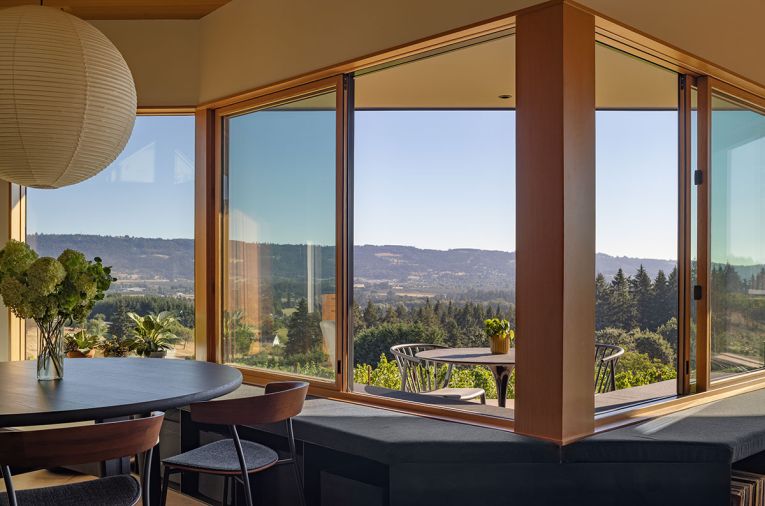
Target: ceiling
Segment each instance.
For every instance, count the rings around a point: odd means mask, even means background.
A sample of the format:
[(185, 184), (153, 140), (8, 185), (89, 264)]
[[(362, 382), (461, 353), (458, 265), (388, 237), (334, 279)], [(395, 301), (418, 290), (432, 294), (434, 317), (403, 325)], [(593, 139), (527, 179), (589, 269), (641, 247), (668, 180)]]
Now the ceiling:
[[(229, 2), (231, 0), (43, 0), (43, 5), (61, 9), (83, 19), (114, 20), (145, 19), (199, 19)], [(0, 8), (21, 5), (39, 5), (41, 0), (0, 0)]]
[[(384, 69), (357, 77), (354, 97), (358, 108), (515, 108), (515, 36), (501, 38)], [(596, 106), (600, 109), (677, 109), (677, 75), (671, 72), (629, 55), (597, 44), (595, 49), (596, 69)]]

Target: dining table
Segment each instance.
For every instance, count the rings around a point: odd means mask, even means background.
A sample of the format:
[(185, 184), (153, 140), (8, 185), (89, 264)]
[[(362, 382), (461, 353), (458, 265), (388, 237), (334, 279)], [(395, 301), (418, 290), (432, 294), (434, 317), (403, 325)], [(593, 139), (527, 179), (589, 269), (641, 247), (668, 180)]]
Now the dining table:
[(489, 347), (468, 347), (466, 348), (435, 348), (417, 353), (415, 357), (422, 360), (439, 363), (462, 366), (482, 366), (487, 368), (491, 371), (495, 381), (499, 407), (506, 407), (506, 402), (509, 380), (515, 366), (515, 349), (511, 348), (507, 353), (493, 354)]
[[(36, 376), (36, 360), (0, 362), (0, 430), (17, 427), (92, 421), (99, 423), (147, 415), (155, 411), (163, 411), (217, 398), (238, 388), (242, 382), (242, 374), (235, 368), (210, 362), (153, 358), (64, 358), (64, 377), (59, 380), (37, 381)], [(151, 499), (159, 498), (160, 474), (159, 451), (156, 447), (151, 468)], [(102, 464), (102, 474), (107, 475), (129, 472), (129, 463), (122, 459)]]

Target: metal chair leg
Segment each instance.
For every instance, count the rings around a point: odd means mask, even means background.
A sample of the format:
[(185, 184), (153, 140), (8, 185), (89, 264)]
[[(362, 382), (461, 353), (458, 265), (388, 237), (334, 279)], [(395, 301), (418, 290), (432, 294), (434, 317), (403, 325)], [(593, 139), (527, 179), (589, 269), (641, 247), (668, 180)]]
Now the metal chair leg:
[(223, 491), (222, 506), (226, 506), (230, 503), (228, 503), (229, 489), (229, 477), (224, 475)]
[(172, 472), (167, 468), (165, 468), (164, 473), (162, 485), (160, 502), (160, 506), (165, 506), (166, 504), (167, 497), (169, 485), (169, 479)]
[(485, 393), (480, 395), (480, 403), (484, 405), (486, 404), (486, 397)]
[(293, 469), (296, 481), (298, 492), (299, 500), (301, 506), (306, 506), (306, 503), (304, 493), (304, 489), (298, 463), (296, 459), (293, 463)]

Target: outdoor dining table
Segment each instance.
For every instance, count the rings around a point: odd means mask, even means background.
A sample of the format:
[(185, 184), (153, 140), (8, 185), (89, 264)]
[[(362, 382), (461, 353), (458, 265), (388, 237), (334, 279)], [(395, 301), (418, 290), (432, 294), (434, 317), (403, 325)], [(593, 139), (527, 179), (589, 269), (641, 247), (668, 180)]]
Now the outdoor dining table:
[[(0, 362), (0, 428), (89, 421), (106, 422), (181, 407), (193, 403), (217, 398), (238, 388), (242, 381), (242, 374), (234, 368), (209, 362), (152, 358), (80, 358), (64, 360), (64, 379), (40, 382), (36, 378), (36, 361)], [(151, 482), (151, 496), (159, 499), (159, 451), (154, 451)], [(130, 472), (124, 460), (105, 463), (102, 472), (107, 475)]]
[(437, 348), (420, 352), (415, 355), (416, 358), (439, 363), (468, 366), (483, 366), (489, 369), (492, 373), (495, 381), (498, 398), (498, 406), (505, 407), (509, 380), (515, 365), (515, 349), (510, 349), (508, 353), (500, 354), (492, 354), (489, 347), (482, 348)]

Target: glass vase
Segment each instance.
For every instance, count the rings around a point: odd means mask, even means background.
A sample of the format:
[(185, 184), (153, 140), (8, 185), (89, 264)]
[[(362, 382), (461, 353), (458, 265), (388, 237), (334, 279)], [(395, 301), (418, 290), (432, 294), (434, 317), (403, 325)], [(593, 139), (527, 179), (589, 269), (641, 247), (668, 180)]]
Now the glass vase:
[(61, 327), (56, 330), (47, 330), (38, 326), (38, 345), (37, 368), (37, 377), (38, 381), (56, 380), (63, 378), (64, 368), (64, 344), (63, 331)]

